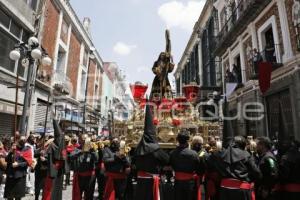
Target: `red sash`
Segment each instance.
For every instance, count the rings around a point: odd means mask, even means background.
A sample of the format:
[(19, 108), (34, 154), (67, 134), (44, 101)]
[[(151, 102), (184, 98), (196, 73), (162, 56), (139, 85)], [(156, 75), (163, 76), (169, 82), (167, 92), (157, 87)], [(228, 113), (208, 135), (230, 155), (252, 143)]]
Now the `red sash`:
[(254, 184), (253, 183), (249, 183), (244, 181), (239, 181), (241, 180), (226, 178), (228, 179), (222, 179), (221, 183), (221, 187), (231, 189), (239, 189), (248, 190), (252, 190), (252, 194), (251, 192), (252, 198), (250, 199), (255, 200)]
[(103, 199), (106, 200), (115, 200), (115, 195), (114, 180), (117, 179), (126, 179), (126, 174), (122, 173), (116, 173), (110, 172), (106, 172), (106, 174), (105, 174), (107, 178), (106, 184), (105, 186), (104, 195)]
[(45, 182), (44, 188), (43, 189), (43, 193), (42, 200), (51, 200), (51, 195), (53, 182), (53, 178), (52, 180), (49, 176), (47, 176)]
[[(42, 200), (51, 200), (51, 196), (53, 184), (53, 180), (55, 180), (49, 176), (47, 176), (45, 182), (43, 190), (43, 193)], [(55, 161), (53, 167), (57, 170), (58, 170), (63, 167), (63, 165), (64, 161)]]
[(78, 177), (78, 172), (74, 172), (73, 179), (73, 185), (72, 196), (72, 200), (81, 200), (81, 196)]
[(210, 199), (216, 195), (217, 193), (216, 185), (219, 185), (219, 174), (216, 172), (208, 172), (205, 174), (206, 184), (206, 191), (205, 193), (206, 199)]
[(160, 200), (160, 193), (159, 191), (160, 179), (158, 175), (153, 174), (143, 171), (139, 171), (138, 174), (138, 178), (149, 178), (153, 179), (153, 200)]
[(197, 200), (201, 200), (201, 191), (200, 178), (197, 174), (193, 173), (176, 172), (175, 173), (175, 180), (184, 181), (189, 181), (194, 179), (197, 185)]
[(61, 169), (63, 167), (64, 161), (55, 161), (54, 164), (54, 168), (57, 170)]
[(80, 176), (83, 177), (88, 177), (93, 176), (95, 175), (95, 171), (93, 170), (89, 170), (91, 171), (81, 172), (75, 172), (73, 176), (73, 185), (72, 196), (72, 200), (80, 200), (82, 199), (80, 190), (78, 177)]
[(298, 183), (299, 184), (295, 183), (289, 183), (287, 184), (279, 184), (275, 185), (275, 186), (274, 190), (276, 191), (280, 191), (292, 193), (300, 193), (300, 184)]
[(105, 166), (103, 162), (100, 162), (97, 164), (97, 168), (101, 170), (105, 170)]

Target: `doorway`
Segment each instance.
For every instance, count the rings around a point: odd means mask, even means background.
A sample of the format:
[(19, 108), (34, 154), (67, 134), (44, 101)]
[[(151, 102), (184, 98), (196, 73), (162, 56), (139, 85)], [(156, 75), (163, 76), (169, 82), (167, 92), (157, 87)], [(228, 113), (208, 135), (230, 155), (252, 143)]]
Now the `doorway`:
[(275, 139), (282, 140), (289, 138), (294, 137), (293, 111), (290, 97), (290, 93), (288, 89), (283, 91), (282, 91), (270, 96), (266, 98), (267, 106), (268, 125), (269, 129), (269, 136), (271, 139)]

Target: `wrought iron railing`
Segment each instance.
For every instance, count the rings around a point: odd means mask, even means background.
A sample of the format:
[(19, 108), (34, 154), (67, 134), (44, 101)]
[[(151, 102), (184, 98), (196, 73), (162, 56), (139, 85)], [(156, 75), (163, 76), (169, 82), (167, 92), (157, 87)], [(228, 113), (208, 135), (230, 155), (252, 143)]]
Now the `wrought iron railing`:
[(256, 3), (256, 0), (240, 0), (238, 5), (233, 9), (231, 14), (229, 18), (226, 21), (218, 35), (219, 40), (223, 40), (221, 39), (235, 26), (238, 21), (238, 20), (242, 15), (243, 17), (243, 12), (244, 12), (249, 8), (255, 3)]
[[(253, 19), (268, 5), (271, 0), (239, 0), (238, 4), (237, 5), (233, 4), (229, 5), (226, 9), (231, 9), (228, 14), (229, 16), (225, 20), (225, 22), (218, 34), (217, 37), (218, 42), (216, 48), (216, 52), (220, 53), (221, 52), (225, 51), (227, 46), (232, 44), (235, 40), (242, 32)], [(225, 17), (227, 16), (225, 13)], [(231, 6), (231, 8), (228, 7)]]
[(276, 44), (262, 51), (257, 54), (251, 53), (253, 54), (251, 59), (249, 61), (248, 65), (246, 69), (246, 75), (248, 80), (255, 79), (259, 78), (258, 77), (259, 68), (258, 67), (260, 62), (267, 62), (272, 63), (272, 69), (273, 71), (283, 66), (282, 61), (282, 56), (283, 54), (282, 49), (282, 45), (280, 44)]
[(54, 76), (54, 89), (58, 92), (64, 94), (69, 94), (72, 90), (72, 85), (70, 79), (65, 75), (67, 74), (56, 72)]

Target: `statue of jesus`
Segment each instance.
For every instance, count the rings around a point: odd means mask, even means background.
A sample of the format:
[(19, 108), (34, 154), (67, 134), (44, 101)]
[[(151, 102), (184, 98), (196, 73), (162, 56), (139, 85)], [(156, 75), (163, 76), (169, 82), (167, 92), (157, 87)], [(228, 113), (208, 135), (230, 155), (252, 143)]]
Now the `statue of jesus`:
[(168, 74), (172, 72), (174, 68), (175, 64), (174, 66), (173, 59), (171, 53), (171, 43), (169, 30), (166, 30), (166, 50), (165, 52), (161, 52), (159, 56), (157, 61), (154, 64), (152, 68), (153, 73), (156, 75), (153, 82), (152, 87), (150, 98), (153, 101), (161, 101), (163, 98), (172, 99), (172, 91), (170, 83), (168, 78)]

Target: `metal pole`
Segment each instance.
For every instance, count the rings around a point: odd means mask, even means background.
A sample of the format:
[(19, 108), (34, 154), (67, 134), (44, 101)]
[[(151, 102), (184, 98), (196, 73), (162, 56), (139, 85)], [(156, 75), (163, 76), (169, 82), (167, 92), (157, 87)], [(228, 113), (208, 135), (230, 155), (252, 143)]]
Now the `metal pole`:
[(19, 82), (19, 77), (18, 68), (20, 67), (17, 67), (16, 85), (15, 100), (15, 104), (14, 119), (14, 131), (13, 133), (14, 141), (16, 141), (16, 133), (18, 128), (17, 124), (18, 114), (17, 116), (18, 112), (17, 114), (18, 106), (18, 98)]
[(73, 105), (71, 105), (71, 132), (73, 135)]
[(26, 129), (27, 123), (26, 125), (27, 119), (27, 112), (29, 104), (30, 96), (30, 89), (31, 85), (32, 75), (34, 64), (34, 59), (31, 57), (29, 57), (29, 65), (27, 78), (26, 85), (24, 100), (23, 107), (22, 115), (21, 119), (20, 132), (21, 135), (26, 135)]
[(91, 131), (91, 124), (92, 126), (91, 121), (91, 114), (89, 117), (90, 121), (89, 125), (90, 123), (90, 133)]
[(89, 73), (90, 65), (89, 67), (90, 63), (90, 57), (88, 63), (87, 75), (87, 79), (85, 91), (84, 107), (83, 114), (83, 118), (84, 128), (86, 131), (86, 106), (87, 102), (88, 88), (89, 77)]
[(115, 112), (111, 111), (112, 115), (111, 114), (112, 118), (112, 132), (115, 137), (115, 130), (114, 117), (114, 113)]
[(46, 132), (47, 126), (48, 117), (49, 105), (50, 95), (48, 95), (47, 103), (46, 114), (44, 128), (44, 138), (46, 136)]

